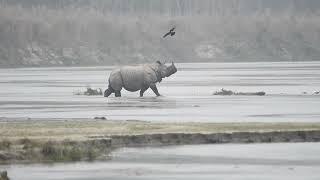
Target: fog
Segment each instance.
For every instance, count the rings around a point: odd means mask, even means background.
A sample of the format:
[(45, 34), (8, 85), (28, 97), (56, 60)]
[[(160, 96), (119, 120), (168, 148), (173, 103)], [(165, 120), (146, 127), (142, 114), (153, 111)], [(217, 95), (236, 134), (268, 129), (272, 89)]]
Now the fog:
[[(190, 0), (88, 0), (0, 0), (0, 67), (40, 66), (75, 66), (132, 64), (161, 60), (181, 62), (224, 62), (273, 61), (314, 61), (320, 59), (320, 1), (316, 0), (205, 0), (198, 1)], [(176, 26), (176, 35), (165, 38), (161, 36), (174, 26)]]

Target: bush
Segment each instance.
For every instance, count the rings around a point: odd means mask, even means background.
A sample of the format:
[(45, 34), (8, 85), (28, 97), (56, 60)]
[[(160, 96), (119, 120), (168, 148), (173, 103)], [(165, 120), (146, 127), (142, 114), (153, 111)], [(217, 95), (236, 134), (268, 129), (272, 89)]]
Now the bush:
[(36, 145), (34, 141), (33, 143), (30, 139), (26, 138), (24, 138), (20, 140), (20, 142), (23, 146), (24, 151), (25, 150), (28, 150), (33, 149)]
[(6, 140), (2, 140), (0, 143), (0, 150), (6, 150), (10, 149), (10, 148), (12, 144), (10, 141)]
[(68, 154), (67, 158), (73, 161), (78, 161), (82, 159), (82, 153), (80, 149), (76, 147), (72, 147), (68, 152), (67, 154)]
[(44, 157), (51, 160), (60, 160), (61, 158), (60, 154), (62, 153), (58, 151), (60, 150), (56, 148), (53, 142), (49, 141), (45, 143), (42, 148), (41, 152)]
[(98, 157), (98, 153), (94, 148), (90, 147), (87, 152), (87, 157), (89, 161), (93, 161), (94, 160)]

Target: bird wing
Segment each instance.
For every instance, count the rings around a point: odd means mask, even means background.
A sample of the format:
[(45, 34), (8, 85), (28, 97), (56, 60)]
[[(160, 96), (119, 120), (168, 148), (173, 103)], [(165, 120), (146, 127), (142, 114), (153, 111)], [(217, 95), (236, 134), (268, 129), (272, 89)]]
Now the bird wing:
[(167, 32), (163, 37), (164, 38), (169, 35), (171, 34), (171, 32)]

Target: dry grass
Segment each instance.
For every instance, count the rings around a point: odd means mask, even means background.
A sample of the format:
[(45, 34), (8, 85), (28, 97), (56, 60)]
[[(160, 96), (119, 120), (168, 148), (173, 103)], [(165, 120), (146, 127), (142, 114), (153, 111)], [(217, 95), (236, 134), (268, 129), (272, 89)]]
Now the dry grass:
[[(91, 119), (73, 120), (24, 120), (10, 121), (0, 120), (0, 164), (4, 163), (25, 162), (58, 162), (87, 160), (106, 159), (113, 148), (109, 142), (108, 138), (99, 138), (100, 136), (119, 135), (131, 135), (161, 133), (200, 133), (247, 132), (289, 131), (304, 130), (320, 130), (320, 123), (155, 123), (140, 121), (112, 121)], [(89, 138), (87, 137), (96, 137), (97, 138)]]
[(0, 140), (20, 140), (24, 138), (35, 139), (42, 139), (46, 140), (51, 139), (72, 139), (74, 140), (85, 139), (90, 136), (122, 135), (144, 134), (159, 133), (204, 133), (227, 132), (239, 132), (243, 131), (248, 132), (281, 131), (308, 130), (320, 130), (320, 123), (155, 123), (139, 121), (115, 121), (97, 120), (87, 119), (85, 120), (46, 120), (36, 121), (0, 122)]

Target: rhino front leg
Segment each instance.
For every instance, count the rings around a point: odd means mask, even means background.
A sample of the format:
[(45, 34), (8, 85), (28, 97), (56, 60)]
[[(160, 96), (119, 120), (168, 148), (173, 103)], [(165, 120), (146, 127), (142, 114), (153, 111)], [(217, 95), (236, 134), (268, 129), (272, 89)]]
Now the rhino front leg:
[(121, 97), (121, 91), (115, 91), (115, 97)]
[(154, 93), (158, 96), (160, 96), (160, 95), (157, 88), (155, 84), (151, 84), (150, 87)]
[(140, 90), (140, 97), (143, 97), (144, 92), (150, 87), (145, 86), (141, 88), (143, 89)]

